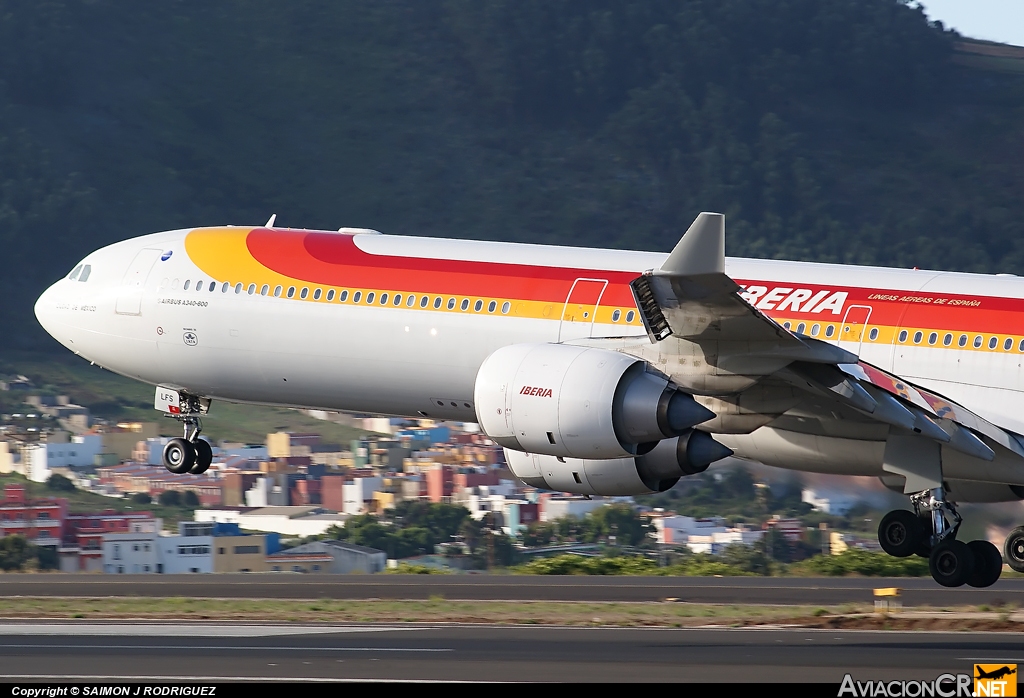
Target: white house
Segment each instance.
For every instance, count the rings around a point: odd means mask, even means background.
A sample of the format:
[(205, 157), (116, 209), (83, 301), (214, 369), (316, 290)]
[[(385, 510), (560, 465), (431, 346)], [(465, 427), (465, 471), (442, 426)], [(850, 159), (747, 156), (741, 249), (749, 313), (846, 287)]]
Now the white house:
[(70, 442), (60, 443), (40, 443), (22, 449), (22, 457), (27, 478), (35, 482), (45, 482), (50, 478), (52, 468), (61, 467), (85, 467), (94, 465), (96, 458), (103, 450), (103, 440), (100, 434), (75, 435)]

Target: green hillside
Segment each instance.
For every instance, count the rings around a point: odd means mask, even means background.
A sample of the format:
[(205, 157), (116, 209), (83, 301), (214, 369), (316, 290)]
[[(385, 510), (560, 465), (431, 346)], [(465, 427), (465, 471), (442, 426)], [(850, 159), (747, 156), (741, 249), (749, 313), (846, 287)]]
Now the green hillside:
[[(162, 435), (181, 436), (181, 427), (177, 421), (162, 418), (153, 408), (153, 387), (115, 374), (69, 354), (33, 356), (21, 351), (8, 351), (5, 358), (0, 360), (0, 375), (25, 374), (43, 394), (67, 394), (74, 403), (88, 407), (93, 415), (111, 421), (156, 421)], [(310, 417), (296, 410), (214, 401), (208, 415), (203, 417), (203, 434), (215, 443), (222, 440), (255, 444), (263, 444), (268, 433), (278, 431), (321, 434), (325, 443), (345, 444), (368, 433), (362, 430)], [(22, 413), (27, 411), (21, 401), (24, 397), (23, 393), (0, 392), (0, 413)]]
[(33, 321), (30, 305), (42, 288), (99, 245), (155, 230), (225, 223), (260, 224), (275, 212), (281, 225), (309, 227), (365, 226), (385, 232), (668, 250), (699, 210), (727, 213), (729, 254), (986, 271), (1024, 273), (1024, 76), (1019, 55), (972, 49), (905, 1), (889, 0), (373, 0), (123, 3), (110, 0), (0, 0), (0, 294), (0, 343), (8, 347), (55, 348)]

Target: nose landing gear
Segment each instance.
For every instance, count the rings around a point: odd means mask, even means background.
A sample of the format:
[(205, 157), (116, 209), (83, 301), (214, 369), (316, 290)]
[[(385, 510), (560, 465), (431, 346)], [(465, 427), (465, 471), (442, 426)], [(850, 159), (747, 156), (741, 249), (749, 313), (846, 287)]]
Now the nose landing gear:
[[(946, 500), (944, 488), (938, 487), (913, 494), (910, 499), (916, 511), (895, 510), (883, 517), (878, 530), (879, 543), (885, 552), (896, 557), (908, 557), (914, 554), (929, 558), (929, 569), (934, 580), (941, 585), (948, 587), (967, 585), (974, 587), (989, 587), (998, 580), (1002, 569), (1002, 557), (996, 547), (987, 541), (977, 540), (966, 544), (955, 539), (962, 520), (952, 502)], [(1024, 563), (1024, 527), (1018, 530), (1021, 534), (1020, 553)]]
[(163, 449), (163, 464), (168, 471), (177, 474), (203, 474), (212, 464), (212, 448), (208, 442), (198, 437), (203, 429), (199, 415), (208, 411), (209, 401), (204, 401), (197, 396), (190, 395), (182, 392), (178, 397), (178, 410), (168, 415), (183, 423), (183, 437), (170, 439)]

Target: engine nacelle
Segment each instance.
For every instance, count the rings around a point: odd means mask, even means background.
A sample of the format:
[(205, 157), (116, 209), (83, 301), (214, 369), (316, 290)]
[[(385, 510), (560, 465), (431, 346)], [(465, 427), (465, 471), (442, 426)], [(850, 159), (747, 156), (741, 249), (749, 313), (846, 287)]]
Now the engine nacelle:
[(649, 371), (646, 363), (634, 357), (604, 349), (555, 344), (519, 344), (499, 348), (484, 361), (477, 376), (474, 393), (478, 421), (483, 432), (498, 444), (518, 451), (562, 457), (598, 459), (626, 458), (636, 455), (640, 444), (653, 444), (684, 433), (693, 426), (711, 418), (715, 415), (661, 376)]
[(681, 477), (702, 472), (714, 461), (732, 454), (731, 450), (715, 441), (709, 434), (689, 429), (684, 435), (664, 440), (644, 455), (628, 458), (606, 459), (578, 459), (526, 453), (506, 448), (505, 457), (510, 470), (523, 482), (534, 487), (578, 494), (614, 496), (625, 496), (664, 491), (672, 487)]

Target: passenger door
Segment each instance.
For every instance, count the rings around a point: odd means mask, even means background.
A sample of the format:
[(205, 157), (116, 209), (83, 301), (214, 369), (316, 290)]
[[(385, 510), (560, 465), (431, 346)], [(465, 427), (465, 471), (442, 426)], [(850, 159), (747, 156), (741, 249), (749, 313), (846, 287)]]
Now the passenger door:
[(559, 342), (575, 339), (591, 337), (594, 320), (601, 299), (608, 284), (608, 280), (580, 278), (574, 281), (563, 308), (559, 332)]
[(161, 249), (146, 248), (138, 252), (125, 274), (118, 292), (115, 305), (115, 313), (125, 315), (141, 315), (141, 304), (145, 285), (151, 270), (156, 261), (163, 254)]

